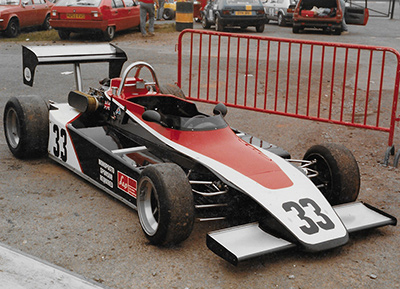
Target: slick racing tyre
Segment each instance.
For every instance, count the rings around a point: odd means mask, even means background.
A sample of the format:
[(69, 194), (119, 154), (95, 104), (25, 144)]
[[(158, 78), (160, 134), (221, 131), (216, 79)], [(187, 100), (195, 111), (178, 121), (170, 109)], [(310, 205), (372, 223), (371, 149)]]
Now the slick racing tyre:
[(311, 179), (324, 195), (331, 205), (335, 205), (345, 203), (352, 202), (356, 200), (358, 196), (360, 187), (360, 175), (357, 163), (352, 153), (344, 146), (337, 144), (323, 144), (313, 146), (306, 151), (303, 160), (316, 161), (310, 168), (318, 172), (318, 176), (311, 178)]
[(165, 94), (170, 94), (178, 97), (184, 99), (186, 98), (184, 93), (181, 88), (174, 84), (167, 84), (165, 85), (160, 85), (160, 93)]
[(12, 97), (6, 104), (3, 118), (4, 130), (7, 143), (10, 150), (15, 157), (23, 159), (25, 158), (38, 157), (45, 155), (47, 153), (47, 149), (49, 136), (49, 115), (47, 103), (40, 97), (31, 95), (27, 96)]
[(194, 220), (194, 201), (191, 186), (184, 172), (177, 164), (163, 164), (150, 165), (143, 170), (139, 179), (137, 197), (137, 205), (139, 218), (142, 229), (151, 243), (155, 245), (171, 245), (180, 243), (189, 237), (193, 228)]

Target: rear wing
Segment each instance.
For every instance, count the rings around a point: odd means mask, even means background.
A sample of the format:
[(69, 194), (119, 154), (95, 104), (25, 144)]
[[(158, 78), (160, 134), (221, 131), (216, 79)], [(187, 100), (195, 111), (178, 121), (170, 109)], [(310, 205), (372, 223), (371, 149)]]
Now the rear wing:
[(41, 46), (23, 46), (23, 81), (25, 85), (33, 86), (35, 71), (37, 65), (69, 64), (69, 63), (74, 64), (75, 77), (77, 90), (82, 91), (82, 81), (80, 67), (80, 63), (109, 62), (109, 78), (119, 77), (124, 63), (128, 58), (123, 50), (112, 44), (98, 44), (96, 45), (71, 45)]

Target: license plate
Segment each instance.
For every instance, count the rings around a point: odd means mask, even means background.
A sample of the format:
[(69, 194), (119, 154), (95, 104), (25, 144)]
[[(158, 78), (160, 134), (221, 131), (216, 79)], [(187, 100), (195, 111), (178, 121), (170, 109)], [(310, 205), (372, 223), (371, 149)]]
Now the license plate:
[(78, 14), (68, 13), (66, 16), (67, 19), (85, 19), (85, 14)]
[(252, 15), (252, 11), (237, 11), (236, 10), (235, 15)]

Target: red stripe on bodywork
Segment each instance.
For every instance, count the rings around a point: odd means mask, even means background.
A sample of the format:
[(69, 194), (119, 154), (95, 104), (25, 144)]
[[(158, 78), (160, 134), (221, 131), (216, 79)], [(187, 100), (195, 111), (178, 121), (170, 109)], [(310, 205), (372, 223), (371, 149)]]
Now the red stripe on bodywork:
[(228, 166), (233, 169), (250, 178), (265, 187), (271, 189), (279, 189), (289, 187), (293, 185), (293, 183), (274, 161), (258, 150), (238, 137), (228, 126), (227, 128), (210, 131), (179, 131), (164, 128), (160, 131), (164, 136), (177, 143)]

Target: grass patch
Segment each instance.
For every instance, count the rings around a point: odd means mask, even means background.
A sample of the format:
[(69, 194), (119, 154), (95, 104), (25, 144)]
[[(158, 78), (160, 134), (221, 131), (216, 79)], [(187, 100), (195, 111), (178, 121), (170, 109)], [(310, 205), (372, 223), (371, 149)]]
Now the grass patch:
[[(60, 41), (58, 33), (55, 29), (45, 31), (23, 30), (19, 36), (15, 38), (9, 38), (4, 36), (0, 36), (0, 42), (20, 42), (33, 41), (31, 42), (40, 41), (46, 41), (51, 42)], [(176, 32), (175, 23), (166, 23), (164, 24), (155, 24), (155, 29), (157, 33), (165, 33)], [(93, 36), (89, 34), (83, 34), (76, 37), (80, 40), (92, 40)], [(130, 30), (125, 31), (126, 33), (137, 33), (137, 29), (133, 32)], [(124, 32), (121, 33), (125, 34)], [(99, 38), (101, 37), (96, 37)], [(102, 39), (97, 39), (100, 40)]]
[(0, 42), (10, 42), (10, 41), (14, 42), (31, 41), (55, 41), (60, 40), (57, 31), (52, 29), (53, 30), (41, 31), (22, 31), (22, 32), (18, 37), (14, 38), (0, 37)]

